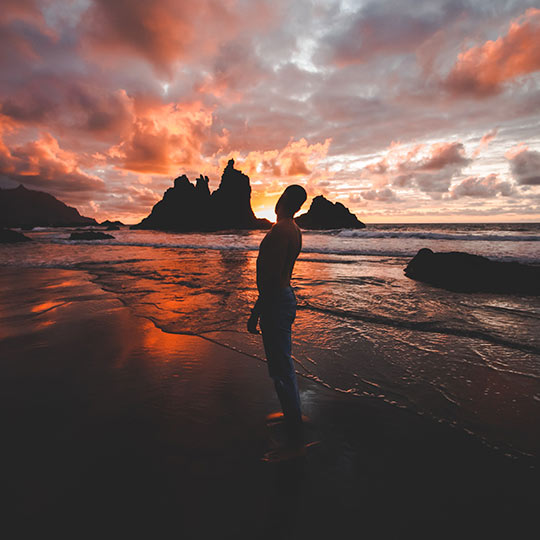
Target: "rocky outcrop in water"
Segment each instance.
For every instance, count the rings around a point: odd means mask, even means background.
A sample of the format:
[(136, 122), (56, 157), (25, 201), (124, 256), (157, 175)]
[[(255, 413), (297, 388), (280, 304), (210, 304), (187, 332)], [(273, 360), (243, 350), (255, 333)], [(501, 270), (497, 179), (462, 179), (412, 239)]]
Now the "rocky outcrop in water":
[(94, 219), (81, 216), (77, 209), (68, 206), (48, 193), (27, 189), (22, 185), (13, 189), (0, 189), (0, 227), (17, 227), (28, 229), (39, 226), (46, 227), (98, 225)]
[(230, 229), (263, 229), (270, 228), (271, 224), (267, 219), (257, 219), (252, 210), (250, 201), (251, 189), (249, 177), (238, 170), (234, 168), (234, 160), (230, 160), (222, 175), (219, 188), (210, 194), (208, 177), (200, 175), (194, 186), (185, 174), (174, 180), (174, 187), (168, 189), (161, 200), (153, 208), (150, 215), (131, 228), (140, 229), (147, 229), (166, 230), (183, 232), (196, 231), (210, 231)]
[(427, 248), (422, 248), (409, 263), (404, 271), (407, 277), (455, 292), (476, 292), (509, 293), (540, 295), (540, 266), (522, 264), (517, 262), (505, 262), (493, 261), (485, 257), (461, 252), (453, 252), (435, 253)]
[(24, 242), (31, 241), (31, 239), (19, 232), (7, 229), (0, 229), (0, 244), (7, 243), (19, 243)]
[(299, 227), (306, 229), (318, 229), (323, 230), (344, 228), (355, 229), (365, 228), (365, 224), (358, 220), (356, 216), (352, 213), (341, 203), (333, 203), (320, 194), (313, 199), (308, 212), (299, 216), (295, 220)]
[(70, 236), (69, 240), (97, 240), (114, 239), (114, 236), (98, 231), (85, 231), (81, 232), (73, 232)]

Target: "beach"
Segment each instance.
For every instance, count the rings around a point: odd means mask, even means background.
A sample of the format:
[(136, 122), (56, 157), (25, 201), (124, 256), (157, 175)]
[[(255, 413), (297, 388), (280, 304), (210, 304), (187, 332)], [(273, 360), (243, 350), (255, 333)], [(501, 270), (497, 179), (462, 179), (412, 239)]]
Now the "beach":
[(0, 339), (4, 488), (10, 499), (3, 511), (22, 537), (31, 530), (72, 536), (146, 534), (154, 537), (209, 538), (319, 538), (368, 535), (375, 538), (525, 538), (532, 528), (538, 503), (538, 472), (535, 455), (511, 455), (452, 425), (374, 397), (337, 392), (310, 377), (299, 376), (301, 398), (319, 445), (310, 450), (305, 460), (278, 465), (260, 461), (270, 442), (264, 416), (279, 409), (259, 346), (258, 355), (238, 351), (229, 343), (215, 343), (219, 330), (202, 335), (164, 331), (115, 293), (105, 290), (89, 272), (75, 269), (3, 267), (0, 271)]

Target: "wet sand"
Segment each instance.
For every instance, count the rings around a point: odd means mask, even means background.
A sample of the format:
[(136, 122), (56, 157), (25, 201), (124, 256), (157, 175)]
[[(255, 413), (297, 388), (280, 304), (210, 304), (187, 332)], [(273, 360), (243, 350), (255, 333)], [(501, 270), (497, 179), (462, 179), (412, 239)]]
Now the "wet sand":
[(142, 534), (154, 538), (339, 538), (343, 536), (381, 538), (524, 538), (535, 530), (539, 479), (535, 458), (509, 457), (458, 430), (377, 400), (341, 395), (302, 377), (299, 382), (305, 413), (310, 416), (321, 445), (311, 450), (305, 460), (280, 465), (263, 463), (260, 459), (270, 444), (263, 417), (279, 408), (264, 363), (196, 336), (164, 333), (146, 319), (137, 317), (112, 294), (102, 290), (85, 272), (45, 269), (0, 269), (0, 402), (5, 526), (11, 520), (22, 537), (29, 531), (74, 537)]

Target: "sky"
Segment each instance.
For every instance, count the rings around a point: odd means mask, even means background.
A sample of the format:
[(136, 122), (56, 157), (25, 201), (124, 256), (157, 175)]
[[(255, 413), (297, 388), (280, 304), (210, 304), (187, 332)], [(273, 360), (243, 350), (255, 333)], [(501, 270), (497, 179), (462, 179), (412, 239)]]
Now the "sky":
[(217, 189), (223, 168), (231, 157), (252, 180), (252, 205), (257, 216), (271, 218), (277, 196), (291, 183), (304, 185), (310, 198), (320, 194), (346, 205), (364, 222), (479, 222), (540, 221), (540, 3), (509, 0), (404, 0), (396, 1), (270, 0), (2, 0), (0, 23), (0, 187), (23, 186), (49, 192), (89, 216), (134, 223), (145, 217), (178, 175), (186, 174), (193, 182), (199, 174), (209, 175), (211, 189)]

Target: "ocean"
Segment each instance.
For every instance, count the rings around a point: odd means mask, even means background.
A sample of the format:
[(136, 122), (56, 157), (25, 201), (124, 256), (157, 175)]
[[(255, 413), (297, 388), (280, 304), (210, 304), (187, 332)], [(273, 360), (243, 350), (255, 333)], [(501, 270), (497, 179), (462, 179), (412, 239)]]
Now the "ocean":
[[(538, 455), (540, 448), (538, 425), (540, 418), (540, 298), (528, 296), (450, 292), (407, 279), (402, 270), (420, 248), (427, 247), (435, 251), (464, 251), (499, 260), (540, 264), (540, 224), (377, 224), (362, 230), (304, 231), (304, 248), (296, 264), (293, 279), (299, 309), (293, 329), (293, 353), (298, 374), (337, 392), (380, 400), (465, 431), (509, 455)], [(265, 232), (257, 231), (210, 233), (170, 233), (124, 229), (111, 232), (116, 239), (98, 242), (68, 241), (71, 228), (41, 229), (24, 232), (36, 242), (0, 246), (0, 266), (61, 268), (86, 271), (99, 286), (113, 293), (136, 314), (148, 319), (165, 332), (198, 335), (247, 355), (255, 362), (265, 361), (260, 337), (247, 333), (245, 327), (249, 309), (256, 300), (255, 268), (258, 246)], [(310, 402), (309, 392), (301, 400)]]

